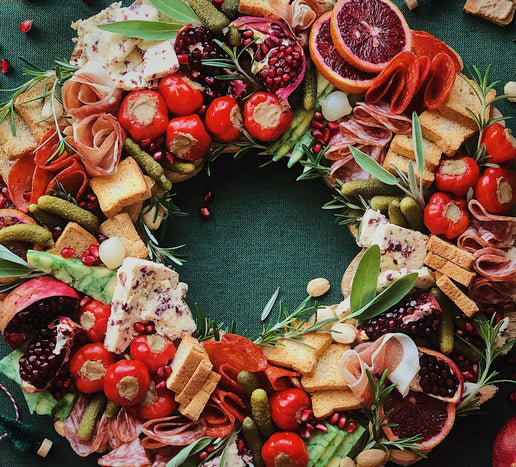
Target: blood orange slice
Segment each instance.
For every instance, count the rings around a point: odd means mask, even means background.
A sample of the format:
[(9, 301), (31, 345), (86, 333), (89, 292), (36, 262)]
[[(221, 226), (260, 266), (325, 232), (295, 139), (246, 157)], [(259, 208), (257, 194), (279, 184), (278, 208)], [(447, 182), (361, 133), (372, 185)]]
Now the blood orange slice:
[(331, 12), (327, 12), (318, 19), (312, 26), (309, 42), (310, 54), (315, 65), (321, 74), (329, 81), (338, 88), (347, 93), (361, 93), (368, 89), (376, 75), (375, 73), (371, 73), (365, 72), (354, 67), (345, 61), (343, 57), (338, 53), (332, 41), (330, 29), (330, 22)]
[(410, 50), (412, 43), (411, 31), (405, 19), (398, 8), (391, 2), (387, 0), (339, 0), (334, 7), (331, 17), (331, 33), (333, 41), (337, 50), (347, 62), (359, 69), (368, 72), (380, 72), (392, 58), (402, 51)]
[(425, 56), (431, 60), (440, 52), (447, 54), (452, 58), (456, 72), (460, 72), (463, 67), (463, 61), (458, 53), (444, 42), (433, 35), (425, 31), (412, 31), (412, 47), (416, 56), (420, 57)]
[(393, 441), (418, 435), (422, 436), (423, 440), (416, 444), (423, 451), (428, 451), (441, 442), (450, 431), (455, 419), (455, 404), (436, 399), (421, 392), (410, 391), (406, 397), (402, 397), (398, 391), (393, 391), (386, 400), (380, 410), (382, 416), (388, 411), (392, 410), (385, 423), (392, 423), (397, 425), (390, 427), (384, 427), (384, 431), (387, 437)]

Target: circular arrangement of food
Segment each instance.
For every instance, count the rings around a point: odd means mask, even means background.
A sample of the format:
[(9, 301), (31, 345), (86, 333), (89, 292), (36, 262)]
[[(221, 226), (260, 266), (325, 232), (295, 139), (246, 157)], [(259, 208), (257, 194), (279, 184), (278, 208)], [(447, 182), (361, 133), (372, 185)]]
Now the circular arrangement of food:
[[(116, 2), (71, 25), (76, 34), (71, 60), (56, 60), (49, 71), (27, 63), (25, 82), (4, 92), (0, 109), (0, 333), (11, 351), (0, 360), (0, 373), (19, 384), (30, 412), (45, 416), (76, 454), (102, 466), (161, 467), (191, 466), (320, 467), (369, 467), (412, 464), (441, 465), (432, 450), (448, 436), (457, 418), (477, 414), (502, 384), (515, 383), (499, 372), (516, 340), (516, 140), (499, 108), (515, 110), (516, 83), (492, 81), (490, 66), (465, 66), (456, 50), (429, 32), (411, 29), (399, 7), (389, 0), (137, 0), (128, 7)], [(256, 316), (242, 316), (242, 323), (223, 324), (186, 298), (188, 285), (178, 279), (184, 260), (180, 247), (164, 246), (163, 224), (171, 216), (184, 214), (173, 199), (180, 183), (216, 168), (219, 158), (258, 157), (267, 165), (278, 161), (299, 172), (298, 181), (321, 179), (333, 197), (326, 205), (362, 250), (342, 271), (342, 301), (322, 305), (331, 283), (321, 276), (306, 283), (307, 297), (293, 310), (281, 303), (279, 286)], [(16, 413), (0, 413), (0, 429), (19, 451), (51, 457), (52, 442), (19, 417), (18, 402), (2, 384), (0, 396), (10, 398)], [(493, 467), (516, 466), (515, 417), (500, 430), (491, 453)], [(467, 0), (465, 10), (503, 26), (512, 22), (516, 3)], [(209, 222), (214, 193), (206, 190), (198, 215)], [(247, 319), (263, 323), (257, 336), (245, 331)], [(31, 34), (31, 19), (17, 25), (21, 34)], [(1, 60), (1, 73), (9, 74), (11, 63)]]

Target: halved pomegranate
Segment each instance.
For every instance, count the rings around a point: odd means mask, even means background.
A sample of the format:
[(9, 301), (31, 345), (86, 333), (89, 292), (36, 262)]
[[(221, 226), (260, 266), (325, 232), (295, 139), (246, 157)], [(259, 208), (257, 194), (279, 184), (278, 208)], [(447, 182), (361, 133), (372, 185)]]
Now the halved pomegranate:
[(69, 359), (71, 349), (78, 335), (82, 333), (83, 329), (69, 318), (61, 316), (49, 324), (36, 335), (29, 344), (19, 361), (19, 372), (22, 386), (28, 393), (40, 392), (50, 387), (51, 383), (58, 374), (60, 369)]
[(398, 391), (392, 391), (380, 409), (380, 417), (392, 409), (392, 411), (384, 422), (397, 425), (383, 428), (387, 438), (393, 441), (418, 435), (422, 436), (423, 440), (416, 444), (424, 452), (429, 451), (443, 440), (450, 431), (455, 419), (455, 404), (434, 398), (421, 392), (410, 391), (406, 397), (402, 397)]
[(493, 459), (493, 467), (510, 467), (516, 465), (516, 417), (512, 417), (500, 430), (497, 435), (494, 443), (492, 461)]
[(436, 351), (418, 346), (420, 367), (417, 384), (418, 388), (426, 394), (430, 396), (446, 402), (459, 403), (461, 399), (463, 391), (463, 379), (462, 374), (456, 364), (448, 357)]
[(0, 312), (0, 330), (6, 343), (15, 349), (21, 347), (27, 336), (32, 331), (37, 331), (44, 327), (57, 316), (70, 316), (77, 311), (79, 301), (79, 297), (75, 290), (67, 285), (51, 277), (46, 276), (29, 280), (11, 291), (5, 299)]

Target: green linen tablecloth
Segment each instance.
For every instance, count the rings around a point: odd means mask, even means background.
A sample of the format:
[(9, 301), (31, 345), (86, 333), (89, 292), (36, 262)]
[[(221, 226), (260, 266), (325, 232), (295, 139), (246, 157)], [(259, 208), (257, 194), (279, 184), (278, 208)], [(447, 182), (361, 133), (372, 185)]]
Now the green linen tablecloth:
[[(341, 301), (340, 278), (347, 265), (358, 250), (346, 228), (334, 224), (333, 213), (319, 209), (330, 197), (329, 190), (319, 181), (295, 182), (300, 168), (286, 169), (284, 162), (258, 168), (263, 161), (257, 156), (248, 156), (234, 164), (229, 155), (214, 165), (211, 178), (202, 173), (192, 180), (175, 186), (177, 204), (191, 215), (171, 219), (163, 239), (169, 245), (187, 244), (188, 262), (178, 269), (181, 279), (189, 283), (188, 304), (199, 303), (210, 316), (226, 322), (236, 320), (238, 331), (253, 336), (260, 329), (259, 316), (264, 305), (277, 286), (281, 286), (280, 297), (290, 309), (304, 299), (306, 283), (312, 278), (322, 276), (330, 280), (333, 289), (323, 300), (324, 305)], [(109, 0), (92, 0), (90, 7), (80, 0), (58, 0), (38, 1), (0, 0), (0, 58), (9, 58), (13, 69), (5, 76), (0, 74), (0, 88), (8, 88), (23, 81), (21, 57), (43, 68), (50, 66), (54, 58), (67, 58), (71, 55), (73, 31), (68, 27), (72, 21), (93, 15), (109, 4)], [(411, 27), (430, 31), (458, 50), (466, 65), (476, 65), (482, 70), (492, 63), (492, 76), (503, 83), (516, 79), (516, 27), (514, 23), (504, 29), (462, 12), (463, 0), (421, 0), (418, 8), (410, 13), (402, 1), (396, 0)], [(485, 405), (489, 413), (457, 421), (450, 436), (420, 466), (459, 466), (486, 467), (491, 464), (491, 448), (496, 432), (516, 411), (507, 404), (508, 387), (502, 388), (496, 399)], [(35, 455), (18, 453), (8, 439), (0, 441), (0, 466), (91, 466), (97, 463), (93, 456), (84, 459), (76, 456), (66, 442), (54, 432), (49, 417), (29, 416), (21, 391), (1, 374), (0, 381), (12, 391), (21, 408), (21, 419), (34, 425), (41, 434), (54, 440), (55, 444), (47, 459), (43, 460)], [(203, 223), (197, 215), (205, 190), (212, 190), (216, 196), (210, 207), (212, 219)], [(5, 395), (0, 391), (0, 412), (13, 416), (11, 404)], [(25, 19), (34, 19), (32, 30), (26, 36), (18, 31), (18, 24)], [(500, 107), (504, 114), (515, 114), (514, 104), (506, 104)], [(0, 355), (5, 355), (9, 349), (1, 343)], [(510, 376), (510, 368), (502, 369), (505, 375)]]

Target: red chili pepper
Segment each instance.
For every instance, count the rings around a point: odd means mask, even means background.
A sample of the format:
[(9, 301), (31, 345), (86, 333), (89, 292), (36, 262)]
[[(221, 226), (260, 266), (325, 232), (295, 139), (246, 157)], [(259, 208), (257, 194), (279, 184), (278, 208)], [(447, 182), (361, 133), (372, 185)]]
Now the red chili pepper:
[(168, 364), (175, 354), (175, 345), (158, 334), (151, 334), (149, 335), (141, 335), (132, 339), (130, 346), (130, 355), (133, 360), (138, 360), (144, 363), (148, 369), (150, 373), (156, 373), (160, 367)]
[(102, 343), (93, 343), (85, 345), (77, 350), (71, 359), (69, 369), (78, 390), (87, 394), (99, 392), (104, 389), (104, 380), (107, 368), (115, 362), (115, 354), (107, 351)]
[(438, 190), (461, 196), (465, 195), (470, 187), (473, 187), (480, 177), (480, 171), (477, 163), (473, 158), (458, 154), (452, 158), (444, 157), (441, 160), (435, 172), (435, 183)]
[(228, 96), (224, 96), (215, 99), (207, 109), (205, 117), (205, 123), (207, 130), (211, 133), (218, 139), (223, 142), (230, 142), (236, 140), (240, 135), (242, 127), (242, 116), (236, 100)]
[(448, 239), (452, 239), (457, 237), (463, 233), (467, 228), (469, 224), (469, 217), (467, 212), (466, 199), (445, 193), (437, 192), (431, 196), (424, 210), (424, 223), (433, 235), (442, 235)]
[(479, 201), (488, 212), (495, 214), (506, 214), (514, 204), (516, 200), (516, 192), (515, 183), (516, 175), (512, 170), (502, 167), (496, 168), (489, 168), (485, 170), (482, 176), (477, 183), (475, 187), (474, 197)]
[(139, 417), (147, 420), (156, 419), (167, 417), (173, 413), (177, 409), (177, 404), (174, 398), (174, 394), (169, 390), (165, 388), (158, 390), (152, 387), (146, 393), (138, 406), (138, 415)]
[(158, 87), (158, 92), (163, 96), (171, 113), (176, 116), (185, 116), (190, 115), (197, 111), (203, 104), (202, 86), (180, 73), (175, 73), (160, 80)]
[(262, 456), (265, 463), (266, 467), (274, 467), (282, 465), (292, 467), (306, 467), (308, 463), (309, 459), (307, 448), (302, 438), (294, 432), (276, 432), (265, 442), (262, 448)]
[(106, 305), (96, 300), (92, 300), (82, 307), (79, 312), (79, 321), (82, 327), (85, 329), (88, 339), (93, 342), (103, 342), (105, 335), (108, 321), (111, 311), (110, 305)]
[(128, 406), (138, 404), (150, 387), (150, 376), (146, 367), (142, 362), (133, 360), (122, 360), (113, 364), (108, 367), (104, 378), (104, 390), (105, 394), (110, 400), (123, 406)]
[(486, 152), (489, 157), (486, 162), (498, 164), (514, 160), (516, 156), (516, 140), (512, 135), (510, 129), (505, 128), (501, 123), (497, 122), (487, 127), (482, 136), (481, 143), (486, 145)]
[(200, 159), (209, 151), (212, 141), (201, 120), (198, 115), (194, 114), (188, 116), (175, 118), (170, 121), (168, 125), (166, 141), (167, 147), (172, 154), (182, 159), (192, 161)]
[(272, 419), (276, 426), (282, 430), (292, 431), (297, 429), (301, 422), (301, 414), (306, 410), (311, 408), (310, 398), (306, 392), (300, 389), (292, 388), (277, 392), (275, 392), (269, 399), (271, 414)]
[(292, 121), (293, 114), (291, 109), (285, 106), (276, 95), (263, 92), (257, 92), (250, 97), (246, 102), (244, 108), (244, 125), (248, 132), (256, 139), (266, 142), (273, 141), (283, 134), (289, 127)]
[(137, 141), (141, 141), (146, 139), (153, 140), (164, 134), (166, 131), (168, 123), (168, 111), (166, 102), (160, 94), (155, 91), (145, 90), (130, 92), (124, 99), (120, 107), (118, 115), (118, 120), (124, 130), (128, 132), (133, 139)]

